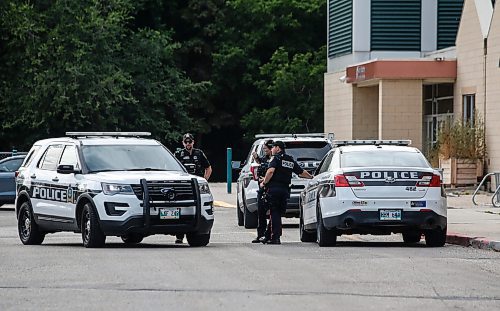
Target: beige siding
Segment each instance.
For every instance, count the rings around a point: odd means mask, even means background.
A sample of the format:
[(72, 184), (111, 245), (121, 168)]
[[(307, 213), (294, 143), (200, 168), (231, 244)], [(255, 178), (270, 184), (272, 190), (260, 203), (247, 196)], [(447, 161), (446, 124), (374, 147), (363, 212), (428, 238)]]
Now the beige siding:
[(485, 62), (483, 50), (484, 42), (479, 19), (474, 0), (465, 0), (464, 7), (458, 32), (456, 41), (457, 47), (457, 79), (455, 85), (454, 113), (457, 120), (461, 120), (463, 115), (463, 108), (462, 95), (469, 94), (475, 94), (476, 104), (476, 110), (480, 115), (484, 117), (484, 67)]
[(352, 139), (352, 113), (353, 115), (352, 102), (353, 98), (352, 93), (352, 86), (339, 80), (343, 76), (345, 75), (345, 71), (334, 73), (329, 73), (325, 74), (325, 87), (324, 100), (325, 104), (324, 115), (324, 122), (325, 132), (327, 133), (334, 132), (336, 139)]
[(486, 114), (485, 118), (486, 128), (486, 141), (488, 152), (488, 156), (490, 160), (488, 172), (500, 171), (500, 84), (500, 4), (497, 0), (496, 8), (494, 13), (489, 35), (488, 38), (488, 49), (486, 77), (487, 91), (486, 104)]
[(353, 130), (352, 128), (353, 135), (352, 139), (378, 139), (378, 84), (377, 86), (367, 87), (359, 87), (353, 86)]
[(379, 86), (379, 139), (412, 139), (412, 146), (422, 149), (423, 118), (422, 117), (423, 110), (422, 89), (422, 80), (381, 80)]

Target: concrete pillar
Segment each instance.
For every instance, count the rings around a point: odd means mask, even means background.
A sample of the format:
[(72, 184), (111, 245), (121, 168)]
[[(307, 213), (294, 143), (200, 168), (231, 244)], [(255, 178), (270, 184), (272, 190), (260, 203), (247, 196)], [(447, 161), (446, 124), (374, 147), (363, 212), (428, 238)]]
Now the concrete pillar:
[(379, 117), (378, 132), (379, 139), (412, 139), (412, 146), (416, 147), (422, 150), (423, 122), (423, 101), (422, 80), (381, 80), (379, 84), (379, 96), (378, 113)]
[(376, 86), (366, 87), (359, 87), (353, 86), (353, 139), (378, 139), (379, 119), (378, 108), (379, 100), (379, 88), (377, 84)]

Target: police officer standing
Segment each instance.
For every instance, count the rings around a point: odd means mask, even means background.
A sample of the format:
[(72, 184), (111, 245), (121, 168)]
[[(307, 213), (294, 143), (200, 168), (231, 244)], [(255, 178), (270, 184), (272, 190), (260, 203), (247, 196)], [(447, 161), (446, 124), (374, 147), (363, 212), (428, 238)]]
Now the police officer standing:
[[(179, 150), (175, 152), (175, 156), (186, 168), (190, 174), (194, 174), (198, 176), (203, 177), (208, 181), (212, 172), (211, 166), (207, 158), (202, 150), (194, 148), (194, 139), (193, 134), (187, 133), (183, 135), (183, 143), (184, 149)], [(175, 243), (179, 244), (183, 242), (184, 234), (177, 234)]]
[(291, 182), (292, 173), (294, 173), (301, 177), (311, 179), (314, 177), (299, 166), (299, 164), (289, 155), (285, 153), (285, 144), (281, 141), (275, 141), (271, 150), (273, 157), (270, 162), (264, 178), (260, 185), (263, 189), (265, 187), (268, 189), (267, 196), (271, 212), (271, 235), (269, 240), (265, 237), (259, 240), (265, 244), (281, 244), (280, 238), (282, 227), (281, 216), (286, 211), (287, 201), (289, 197), (289, 186)]
[[(252, 243), (261, 243), (260, 239), (267, 233), (266, 239), (270, 239), (270, 232), (266, 232), (267, 218), (267, 213), (268, 209), (264, 197), (266, 189), (259, 187), (259, 189), (257, 192), (258, 219), (257, 234), (257, 238), (252, 241)], [(257, 153), (253, 151), (252, 155), (256, 162), (260, 165), (257, 173), (259, 180), (259, 186), (263, 179), (269, 166), (269, 162), (271, 158), (271, 149), (273, 145), (273, 140), (267, 140), (264, 144), (262, 148), (265, 156), (258, 157)]]

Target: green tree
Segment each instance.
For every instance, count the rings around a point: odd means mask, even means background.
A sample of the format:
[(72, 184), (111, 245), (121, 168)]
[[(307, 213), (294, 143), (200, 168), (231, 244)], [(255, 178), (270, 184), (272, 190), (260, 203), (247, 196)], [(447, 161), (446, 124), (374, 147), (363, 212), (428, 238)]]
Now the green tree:
[(175, 140), (185, 127), (196, 128), (196, 124), (186, 111), (198, 99), (195, 95), (207, 88), (204, 83), (193, 84), (175, 65), (175, 52), (180, 46), (172, 41), (170, 32), (136, 28), (133, 23), (137, 8), (134, 0), (30, 1), (20, 3), (14, 0), (3, 1), (0, 9), (1, 55), (0, 114), (5, 117), (0, 128), (3, 145), (22, 144), (29, 146), (34, 139), (61, 135), (67, 130), (149, 130), (162, 140)]

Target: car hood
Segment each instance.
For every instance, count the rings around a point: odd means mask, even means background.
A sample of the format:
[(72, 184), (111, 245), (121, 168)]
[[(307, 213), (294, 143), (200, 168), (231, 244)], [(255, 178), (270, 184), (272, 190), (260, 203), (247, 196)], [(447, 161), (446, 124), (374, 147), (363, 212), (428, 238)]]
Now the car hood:
[(190, 180), (195, 177), (199, 182), (207, 182), (204, 178), (183, 172), (175, 171), (113, 171), (111, 172), (105, 172), (91, 173), (85, 175), (86, 179), (98, 182), (118, 183), (125, 184), (139, 184), (141, 179), (146, 179), (147, 181), (172, 180), (170, 181)]

